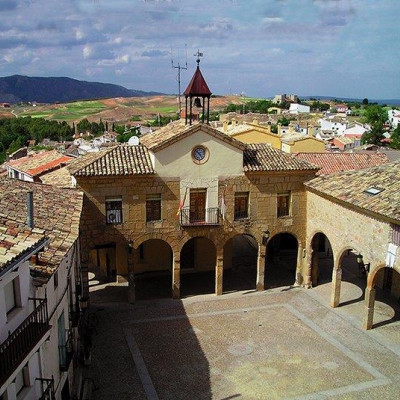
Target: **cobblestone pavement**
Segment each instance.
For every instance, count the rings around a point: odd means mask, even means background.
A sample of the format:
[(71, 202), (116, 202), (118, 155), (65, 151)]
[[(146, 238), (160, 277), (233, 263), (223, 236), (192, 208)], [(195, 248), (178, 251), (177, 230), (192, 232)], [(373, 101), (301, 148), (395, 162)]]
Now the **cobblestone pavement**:
[(242, 291), (219, 296), (201, 295), (179, 300), (168, 299), (140, 301), (133, 305), (126, 304), (126, 285), (113, 284), (96, 286), (91, 295), (92, 304), (89, 311), (97, 314), (99, 320), (93, 342), (91, 366), (84, 367), (84, 377), (93, 378), (96, 385), (95, 398), (100, 400), (107, 399), (284, 399), (398, 399), (400, 391), (400, 324), (395, 303), (391, 306), (383, 302), (377, 302), (375, 316), (376, 328), (370, 331), (362, 330), (363, 303), (360, 299), (360, 287), (343, 281), (344, 306), (334, 309), (328, 306), (330, 285), (326, 284), (310, 289), (283, 287), (262, 292)]

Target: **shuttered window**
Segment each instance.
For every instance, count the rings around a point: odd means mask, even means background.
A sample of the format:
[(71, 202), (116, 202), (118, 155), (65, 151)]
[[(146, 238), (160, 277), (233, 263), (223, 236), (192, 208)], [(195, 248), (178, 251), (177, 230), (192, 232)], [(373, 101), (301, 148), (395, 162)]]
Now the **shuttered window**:
[(146, 200), (146, 222), (155, 221), (157, 221), (161, 220), (161, 194), (156, 194), (152, 195), (147, 195)]

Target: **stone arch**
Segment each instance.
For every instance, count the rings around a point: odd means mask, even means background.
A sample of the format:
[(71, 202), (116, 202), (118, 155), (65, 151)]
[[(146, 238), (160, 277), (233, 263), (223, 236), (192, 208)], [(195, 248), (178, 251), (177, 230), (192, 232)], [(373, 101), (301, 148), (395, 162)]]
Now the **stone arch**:
[(236, 233), (226, 240), (223, 247), (223, 266), (224, 270), (223, 285), (223, 290), (228, 292), (238, 290), (251, 290), (256, 288), (257, 280), (257, 272), (259, 252), (260, 246), (256, 238), (250, 233)]
[(173, 285), (172, 282), (173, 260), (173, 251), (171, 245), (165, 240), (154, 235), (153, 237), (147, 237), (146, 240), (141, 240), (134, 249), (132, 256), (133, 266), (134, 282), (135, 298), (143, 300), (145, 299), (164, 298), (171, 297), (171, 293)]
[[(361, 269), (365, 273), (361, 276), (360, 270), (361, 266), (357, 264), (359, 250), (351, 246), (344, 246), (336, 253), (335, 262), (333, 267), (330, 307), (337, 307), (341, 302), (341, 296), (343, 281), (346, 280), (349, 285), (348, 290), (348, 295), (352, 296), (353, 300), (348, 300), (342, 304), (347, 304), (350, 302), (359, 301), (363, 296), (365, 288), (366, 287), (364, 277), (366, 277), (365, 269)], [(359, 297), (354, 298), (355, 292)], [(345, 272), (345, 278), (343, 275)], [(354, 285), (358, 287), (357, 289)]]
[(186, 240), (181, 247), (179, 256), (180, 262), (180, 272), (181, 290), (182, 296), (188, 296), (196, 294), (213, 293), (215, 286), (215, 271), (217, 263), (217, 246), (211, 238), (205, 236), (201, 235), (191, 237)]
[(379, 272), (386, 268), (390, 268), (385, 263), (381, 263), (376, 266), (372, 268), (368, 276), (367, 282), (367, 286), (365, 292), (365, 308), (364, 313), (363, 328), (367, 330), (372, 329), (373, 325), (374, 310), (375, 304), (376, 290), (375, 286), (376, 282), (376, 278)]
[(299, 263), (299, 250), (301, 247), (301, 243), (298, 237), (294, 232), (288, 230), (286, 231), (276, 232), (270, 237), (266, 245), (265, 266), (265, 278), (264, 280), (266, 288), (271, 288), (283, 286), (289, 286), (294, 285), (297, 281), (297, 274)]
[(311, 287), (317, 286), (318, 284), (327, 283), (331, 281), (335, 263), (335, 255), (333, 250), (332, 243), (324, 232), (318, 230), (313, 233), (310, 240), (309, 261), (308, 285)]

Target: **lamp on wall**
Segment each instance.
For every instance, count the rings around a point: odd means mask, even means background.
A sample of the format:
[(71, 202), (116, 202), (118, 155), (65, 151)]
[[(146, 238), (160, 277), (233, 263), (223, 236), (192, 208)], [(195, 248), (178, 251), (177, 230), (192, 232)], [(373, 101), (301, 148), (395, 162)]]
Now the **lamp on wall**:
[(267, 231), (263, 231), (262, 238), (262, 245), (266, 246), (269, 238), (270, 234), (269, 230), (265, 230)]
[(88, 297), (80, 296), (79, 297), (79, 306), (82, 311), (88, 307), (88, 299), (89, 301)]
[(369, 272), (370, 268), (370, 263), (364, 263), (363, 256), (363, 255), (359, 253), (357, 256), (357, 263), (362, 276), (366, 276)]

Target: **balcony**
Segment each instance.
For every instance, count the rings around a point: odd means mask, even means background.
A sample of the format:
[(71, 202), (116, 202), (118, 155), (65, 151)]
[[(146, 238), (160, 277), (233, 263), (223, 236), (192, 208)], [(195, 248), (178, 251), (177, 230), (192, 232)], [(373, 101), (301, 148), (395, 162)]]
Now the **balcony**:
[(37, 378), (36, 380), (40, 381), (42, 385), (42, 394), (39, 400), (55, 400), (54, 385), (54, 379), (49, 379)]
[(59, 350), (60, 370), (63, 371), (68, 371), (71, 362), (73, 357), (74, 351), (73, 340), (72, 331), (68, 329), (67, 334), (67, 339), (64, 345), (59, 345)]
[(9, 336), (0, 346), (0, 386), (3, 384), (31, 351), (49, 329), (49, 325), (47, 309), (47, 301), (44, 299), (35, 299), (35, 304), (38, 300), (39, 304), (35, 309)]
[(180, 226), (213, 226), (220, 224), (219, 219), (219, 207), (213, 208), (199, 209), (187, 208), (183, 208), (180, 213)]

